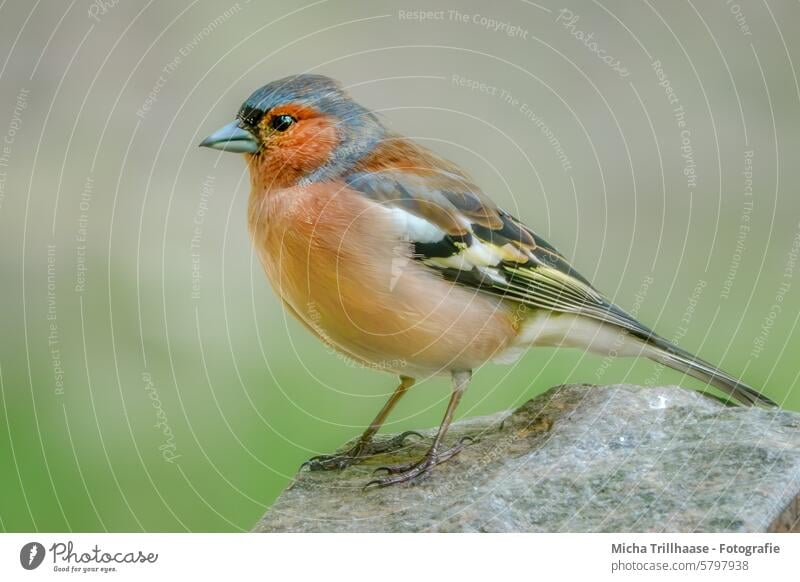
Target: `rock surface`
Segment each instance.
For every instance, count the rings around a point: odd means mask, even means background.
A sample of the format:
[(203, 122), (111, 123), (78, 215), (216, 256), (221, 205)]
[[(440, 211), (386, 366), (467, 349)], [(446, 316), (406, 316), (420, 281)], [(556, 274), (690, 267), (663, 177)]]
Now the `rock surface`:
[(415, 482), (382, 489), (362, 489), (377, 466), (411, 461), (424, 453), (431, 440), (417, 441), (398, 452), (374, 457), (342, 471), (322, 472), (301, 471), (253, 530), (263, 532), (374, 531), (385, 532), (452, 531), (539, 532), (711, 531), (758, 532), (796, 527), (792, 512), (800, 487), (800, 413), (726, 406), (702, 394), (677, 387), (595, 386), (568, 385), (553, 388), (514, 411), (455, 423), (449, 434), (450, 443), (467, 434), (477, 439), (457, 456)]

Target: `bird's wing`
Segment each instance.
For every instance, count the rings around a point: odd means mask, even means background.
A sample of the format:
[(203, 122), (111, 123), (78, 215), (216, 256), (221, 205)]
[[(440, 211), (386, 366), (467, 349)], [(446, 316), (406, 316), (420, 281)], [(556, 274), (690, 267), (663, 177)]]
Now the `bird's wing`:
[(576, 313), (618, 325), (645, 339), (652, 338), (653, 332), (604, 298), (587, 280), (574, 270), (562, 254), (518, 220), (497, 206), (465, 177), (451, 172), (415, 168), (413, 172), (395, 169), (377, 172), (354, 173), (344, 178), (348, 187), (391, 209), (413, 248), (413, 257), (448, 280), (534, 307), (561, 312)]

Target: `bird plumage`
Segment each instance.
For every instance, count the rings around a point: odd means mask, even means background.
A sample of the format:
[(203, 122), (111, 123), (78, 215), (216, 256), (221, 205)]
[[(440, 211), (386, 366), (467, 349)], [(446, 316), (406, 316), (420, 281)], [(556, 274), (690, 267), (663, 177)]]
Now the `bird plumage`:
[[(371, 171), (346, 174), (344, 178), (348, 186), (376, 201), (397, 208), (437, 227), (438, 238), (425, 229), (423, 242), (413, 237), (422, 229), (409, 228), (406, 232), (413, 245), (414, 259), (439, 272), (447, 280), (538, 309), (575, 314), (618, 328), (631, 336), (629, 355), (643, 355), (708, 382), (745, 404), (760, 403), (770, 405), (775, 404), (750, 387), (661, 337), (620, 308), (607, 300), (552, 246), (517, 219), (498, 207), (464, 174), (444, 161), (399, 137), (384, 140), (364, 163)], [(601, 337), (582, 339), (588, 348), (600, 353), (607, 352), (615, 343), (603, 342)], [(541, 333), (533, 341), (524, 335), (525, 343), (547, 345)], [(396, 147), (406, 152), (405, 156), (382, 152)], [(381, 159), (398, 159), (400, 163), (380, 164)], [(554, 327), (564, 327), (566, 319), (551, 322)], [(415, 148), (421, 149), (412, 156), (407, 153)], [(636, 354), (636, 341), (642, 344)]]
[[(665, 340), (608, 300), (571, 266), (564, 256), (514, 216), (497, 206), (459, 167), (410, 140), (386, 130), (375, 115), (351, 99), (333, 80), (317, 75), (300, 75), (273, 82), (253, 93), (240, 110), (237, 123), (202, 145), (246, 153), (252, 184), (248, 220), (252, 238), (271, 284), (288, 309), (322, 340), (358, 360), (400, 375), (403, 395), (412, 377), (440, 373), (452, 374), (454, 391), (445, 419), (450, 418), (469, 379), (468, 372), (488, 361), (511, 362), (531, 346), (564, 346), (629, 356), (644, 356), (708, 382), (744, 404), (775, 405), (771, 400), (719, 369)], [(444, 423), (427, 459), (401, 473), (403, 478), (387, 477), (378, 483), (384, 485), (413, 477), (451, 455), (439, 448), (449, 421)], [(342, 465), (327, 456), (316, 461), (320, 468)], [(362, 438), (359, 455), (365, 451), (373, 433)]]

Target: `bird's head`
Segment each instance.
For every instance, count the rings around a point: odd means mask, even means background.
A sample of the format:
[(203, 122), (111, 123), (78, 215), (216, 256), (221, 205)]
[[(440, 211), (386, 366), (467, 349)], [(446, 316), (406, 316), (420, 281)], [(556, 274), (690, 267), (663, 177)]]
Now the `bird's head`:
[(247, 155), (252, 180), (266, 188), (283, 187), (294, 184), (301, 180), (316, 181), (326, 179), (346, 171), (352, 164), (365, 155), (384, 137), (385, 130), (373, 113), (353, 101), (334, 79), (319, 75), (296, 75), (272, 82), (255, 91), (241, 106), (236, 120), (220, 129), (202, 141), (200, 146)]

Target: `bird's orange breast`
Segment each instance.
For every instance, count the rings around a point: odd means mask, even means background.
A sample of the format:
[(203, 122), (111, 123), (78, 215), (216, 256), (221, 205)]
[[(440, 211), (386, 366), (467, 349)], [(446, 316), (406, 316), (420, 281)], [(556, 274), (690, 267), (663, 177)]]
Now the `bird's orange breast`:
[(409, 244), (397, 227), (389, 210), (336, 183), (330, 183), (284, 189), (266, 194), (255, 191), (251, 194), (249, 224), (254, 243), (268, 278), (276, 292), (298, 318), (321, 339), (351, 356), (378, 368), (409, 375), (427, 374), (475, 368), (505, 348), (517, 333), (509, 308), (502, 301), (445, 281), (419, 264), (411, 257)]

